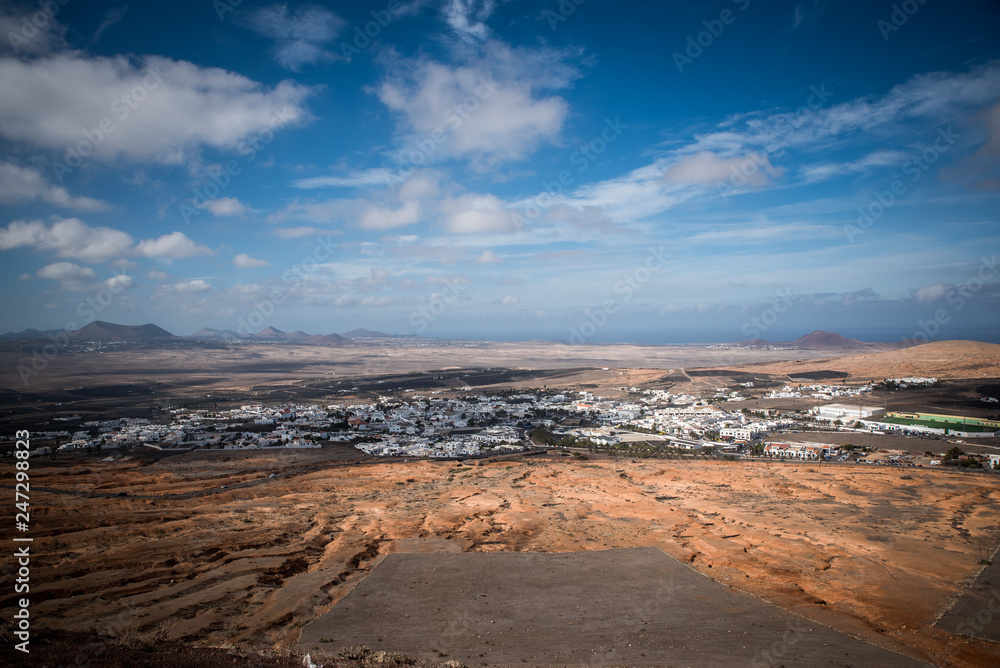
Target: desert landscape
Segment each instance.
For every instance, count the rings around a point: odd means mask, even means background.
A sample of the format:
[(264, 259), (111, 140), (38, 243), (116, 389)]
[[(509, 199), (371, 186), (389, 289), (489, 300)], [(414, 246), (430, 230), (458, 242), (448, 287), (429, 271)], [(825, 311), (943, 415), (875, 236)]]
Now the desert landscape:
[(169, 3), (8, 0), (0, 3), (0, 455), (6, 558), (0, 558), (0, 666), (31, 668), (473, 668), (507, 667), (780, 668), (994, 668), (1000, 664), (1000, 208), (1000, 2), (881, 2), (386, 0), (370, 3), (303, 0), (179, 0)]
[[(38, 501), (33, 560), (37, 618), (56, 628), (167, 636), (203, 646), (250, 646), (264, 650), (316, 650), (300, 644), (303, 628), (330, 610), (387, 555), (397, 552), (492, 553), (566, 553), (650, 546), (722, 584), (759, 597), (811, 622), (933, 665), (984, 666), (1000, 661), (1000, 652), (992, 641), (948, 632), (935, 625), (995, 551), (1000, 537), (1000, 487), (995, 476), (937, 471), (854, 470), (831, 465), (794, 463), (641, 462), (549, 455), (463, 466), (450, 462), (345, 463), (302, 456), (234, 458), (221, 454), (210, 457), (133, 458), (114, 462), (59, 463), (34, 470)], [(447, 661), (448, 644), (428, 635), (424, 657)], [(263, 478), (263, 484), (233, 490), (220, 487)], [(414, 647), (392, 647), (391, 637), (374, 649), (414, 652)], [(100, 489), (103, 499), (84, 493)], [(516, 640), (506, 650), (516, 655)]]
[[(108, 458), (62, 454), (32, 461), (34, 616), (48, 630), (81, 633), (110, 657), (109, 643), (150, 643), (205, 650), (251, 652), (252, 661), (282, 661), (307, 654), (349, 664), (406, 654), (418, 662), (468, 664), (712, 665), (721, 659), (772, 666), (770, 649), (799, 619), (821, 634), (790, 649), (784, 665), (813, 665), (825, 645), (842, 647), (849, 665), (987, 666), (1000, 661), (987, 577), (1000, 543), (1000, 477), (984, 471), (868, 468), (831, 463), (609, 458), (606, 454), (567, 449), (454, 462), (370, 458), (347, 444), (306, 451), (255, 452), (135, 450)], [(443, 393), (460, 393), (465, 382), (492, 389), (554, 385), (610, 391), (627, 383), (692, 391), (728, 384), (730, 377), (695, 370), (702, 363), (733, 373), (775, 377), (815, 369), (847, 371), (849, 381), (901, 372), (944, 374), (949, 358), (958, 370), (950, 383), (979, 382), (992, 377), (1000, 345), (944, 342), (853, 357), (819, 350), (811, 362), (763, 360), (807, 351), (709, 351), (685, 347), (568, 349), (561, 363), (540, 369), (545, 346), (458, 346), (449, 358), (461, 372), (432, 371)], [(548, 610), (545, 590), (522, 579), (523, 568), (511, 564), (497, 582), (508, 637), (483, 642), (481, 608), (467, 608), (467, 618), (447, 617), (462, 583), (483, 580), (476, 562), (454, 562), (451, 590), (437, 586), (437, 612), (424, 610), (428, 595), (406, 596), (430, 576), (405, 560), (377, 570), (388, 555), (495, 555), (591, 555), (599, 561), (580, 562), (576, 593), (553, 601), (586, 600), (587, 580), (599, 571), (616, 578), (616, 563), (639, 576), (634, 593), (608, 608), (616, 598), (595, 584), (592, 616), (572, 622), (589, 640), (570, 652), (565, 629), (540, 620), (526, 624), (509, 610)], [(218, 367), (201, 370), (213, 391), (235, 402), (286, 388), (328, 400), (339, 382), (349, 381), (354, 402), (387, 393), (385, 379), (412, 384), (442, 353), (418, 347), (372, 346), (353, 363), (333, 349), (232, 348), (209, 356)], [(44, 414), (78, 413), (103, 402), (136, 410), (144, 405), (128, 396), (73, 397), (75, 383), (104, 376), (129, 389), (148, 381), (169, 397), (186, 376), (157, 375), (159, 365), (195, 370), (203, 358), (170, 351), (143, 357), (143, 368), (125, 367), (128, 351), (70, 356), (43, 378), (50, 400), (8, 408), (7, 424), (23, 429)], [(650, 617), (659, 627), (600, 638), (618, 608), (630, 624)], [(678, 601), (664, 582), (675, 582), (682, 601), (713, 600), (676, 619)], [(381, 608), (358, 586), (375, 573)], [(387, 605), (410, 624), (380, 622)], [(658, 604), (642, 603), (644, 586), (661, 592)], [(563, 582), (556, 564), (531, 569)], [(354, 631), (333, 620), (346, 614), (357, 625)], [(722, 353), (750, 364), (717, 364)], [(749, 633), (746, 620), (773, 620)], [(896, 438), (924, 451), (929, 441)], [(983, 452), (997, 448), (996, 439), (982, 439)], [(687, 644), (669, 640), (684, 627)], [(8, 611), (15, 599), (7, 594), (0, 603)]]

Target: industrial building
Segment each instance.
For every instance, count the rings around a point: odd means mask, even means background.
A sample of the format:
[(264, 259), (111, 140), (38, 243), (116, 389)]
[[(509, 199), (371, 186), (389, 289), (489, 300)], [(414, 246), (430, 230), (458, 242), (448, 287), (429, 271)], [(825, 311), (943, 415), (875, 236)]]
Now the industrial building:
[(841, 420), (845, 421), (850, 420), (858, 420), (867, 418), (884, 413), (886, 408), (882, 407), (858, 405), (838, 404), (829, 404), (815, 407), (812, 411), (817, 420)]

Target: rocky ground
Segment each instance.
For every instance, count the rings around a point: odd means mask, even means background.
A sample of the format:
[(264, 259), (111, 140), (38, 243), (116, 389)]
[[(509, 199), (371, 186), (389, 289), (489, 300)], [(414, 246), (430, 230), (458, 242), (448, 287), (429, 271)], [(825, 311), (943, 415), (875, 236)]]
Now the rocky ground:
[[(395, 551), (558, 552), (654, 546), (719, 582), (758, 596), (801, 616), (887, 647), (903, 647), (936, 665), (977, 666), (1000, 663), (1000, 648), (994, 643), (941, 630), (934, 623), (953, 605), (1000, 541), (1000, 476), (919, 469), (866, 468), (788, 463), (580, 459), (559, 455), (465, 466), (449, 462), (366, 462), (359, 465), (288, 459), (277, 453), (227, 460), (220, 456), (108, 462), (68, 458), (32, 468), (32, 488), (75, 490), (76, 494), (32, 491), (32, 612), (37, 627), (161, 637), (196, 643), (283, 651), (296, 647), (302, 627), (329, 610), (385, 555)], [(104, 495), (128, 490), (130, 497), (90, 498), (78, 494), (100, 487)], [(138, 498), (201, 490), (211, 493), (180, 497)], [(14, 597), (0, 599), (7, 618)], [(255, 486), (231, 488), (246, 480), (261, 480)]]

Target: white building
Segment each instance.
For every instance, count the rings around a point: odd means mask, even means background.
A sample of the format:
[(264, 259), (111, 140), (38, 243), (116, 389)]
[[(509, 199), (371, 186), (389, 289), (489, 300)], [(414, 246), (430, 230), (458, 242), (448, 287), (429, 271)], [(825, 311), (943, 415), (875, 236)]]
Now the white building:
[(741, 440), (748, 441), (755, 437), (757, 433), (756, 428), (752, 426), (744, 426), (740, 427), (735, 427), (723, 428), (719, 430), (720, 437), (725, 438), (732, 438), (735, 440)]
[(820, 420), (859, 420), (884, 413), (886, 408), (872, 406), (839, 404), (827, 404), (813, 409), (814, 416)]

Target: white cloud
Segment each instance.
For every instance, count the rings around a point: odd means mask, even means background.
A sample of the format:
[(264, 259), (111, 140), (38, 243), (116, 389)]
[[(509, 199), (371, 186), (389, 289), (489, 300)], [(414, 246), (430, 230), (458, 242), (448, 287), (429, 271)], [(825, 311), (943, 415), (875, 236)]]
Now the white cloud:
[(401, 206), (395, 209), (377, 205), (372, 205), (366, 209), (360, 217), (359, 224), (362, 228), (376, 230), (385, 230), (412, 224), (418, 222), (420, 218), (420, 207), (417, 201), (412, 200), (406, 202)]
[(920, 302), (932, 302), (937, 301), (945, 297), (949, 291), (953, 289), (955, 285), (949, 284), (939, 283), (922, 287), (913, 291), (913, 298)]
[(180, 282), (167, 286), (174, 291), (185, 293), (201, 293), (209, 291), (211, 289), (211, 285), (206, 281), (202, 279), (193, 279), (186, 281)]
[(52, 253), (59, 257), (78, 259), (91, 262), (101, 262), (130, 253), (133, 241), (131, 236), (126, 233), (106, 227), (90, 227), (78, 219), (72, 218), (58, 221), (50, 225), (37, 221), (15, 221), (0, 229), (0, 250), (6, 250), (22, 247), (28, 247), (39, 251)]
[(700, 232), (688, 238), (688, 242), (703, 242), (723, 246), (743, 245), (775, 242), (797, 239), (833, 238), (844, 235), (842, 229), (835, 226), (810, 223), (797, 223), (779, 224), (766, 220), (753, 223), (734, 225)]
[(101, 23), (90, 39), (91, 44), (98, 42), (104, 33), (111, 27), (122, 21), (126, 15), (128, 7), (127, 4), (110, 9), (105, 13)]
[(68, 262), (59, 262), (47, 265), (36, 272), (36, 277), (58, 281), (62, 289), (79, 292), (86, 291), (92, 287), (96, 277), (96, 273), (93, 269)]
[(841, 141), (847, 136), (878, 133), (882, 140), (895, 133), (910, 138), (914, 132), (926, 132), (927, 122), (948, 123), (967, 114), (968, 110), (984, 106), (1000, 98), (1000, 61), (995, 61), (960, 73), (934, 72), (917, 75), (894, 87), (885, 95), (859, 98), (838, 104), (830, 103), (836, 93), (824, 85), (807, 93), (803, 101), (813, 106), (794, 111), (775, 113), (768, 111), (734, 117), (715, 130), (698, 136), (695, 143), (686, 148), (687, 152), (711, 151), (728, 155), (761, 148), (770, 153), (789, 147), (821, 145)]
[(444, 214), (442, 224), (447, 231), (462, 234), (476, 234), (512, 232), (516, 230), (509, 213), (504, 209), (503, 204), (497, 197), (491, 194), (480, 195), (470, 193), (442, 201), (442, 207)]
[(147, 257), (154, 258), (179, 259), (201, 255), (213, 255), (215, 251), (195, 243), (179, 230), (154, 239), (142, 240), (135, 248), (138, 253)]
[(498, 42), (488, 42), (481, 58), (471, 58), (466, 64), (455, 67), (424, 59), (389, 63), (395, 74), (386, 77), (377, 89), (379, 100), (402, 117), (407, 136), (401, 154), (405, 159), (417, 145), (425, 161), (447, 156), (468, 158), (485, 165), (524, 158), (543, 142), (557, 139), (569, 109), (567, 102), (559, 96), (538, 96), (539, 89), (565, 86), (580, 74), (564, 63), (569, 53), (548, 49), (514, 49)]
[(500, 299), (494, 300), (490, 303), (493, 305), (505, 306), (509, 306), (516, 305), (520, 303), (520, 297), (507, 295)]
[(359, 188), (367, 188), (384, 187), (392, 183), (397, 174), (393, 170), (386, 168), (373, 168), (352, 173), (345, 176), (322, 176), (296, 180), (292, 184), (295, 188), (308, 189), (332, 187)]
[(0, 162), (0, 203), (16, 203), (38, 199), (57, 206), (92, 211), (104, 210), (108, 207), (105, 202), (87, 197), (71, 197), (65, 188), (48, 183), (44, 176), (38, 170), (28, 167), (22, 167), (11, 162)]
[(806, 166), (802, 168), (802, 174), (807, 181), (816, 182), (844, 174), (864, 172), (872, 167), (887, 167), (900, 164), (907, 159), (907, 155), (899, 151), (883, 150), (871, 153), (857, 160), (843, 163), (828, 163)]
[(240, 216), (253, 210), (250, 207), (240, 201), (235, 197), (222, 197), (209, 200), (204, 204), (204, 208), (210, 211), (214, 216)]
[(277, 4), (256, 9), (250, 14), (249, 25), (254, 31), (274, 41), (273, 52), (275, 61), (284, 68), (298, 72), (304, 65), (344, 58), (326, 48), (342, 31), (346, 22), (331, 11), (316, 5), (301, 5), (289, 11), (287, 4)]
[(247, 254), (242, 253), (235, 256), (233, 260), (234, 265), (240, 268), (256, 268), (269, 266), (269, 262), (251, 257)]
[(274, 235), (284, 238), (296, 238), (304, 236), (335, 234), (335, 231), (306, 226), (299, 227), (285, 228), (276, 228), (273, 232)]
[[(230, 151), (251, 134), (286, 123), (302, 122), (309, 117), (302, 104), (312, 90), (287, 80), (270, 89), (235, 72), (159, 57), (147, 57), (138, 64), (124, 57), (86, 57), (75, 51), (29, 61), (8, 57), (0, 58), (0, 135), (16, 142), (60, 152), (59, 160), (67, 160), (69, 148), (90, 151), (90, 159), (112, 161), (119, 158), (165, 164), (182, 164), (199, 145)], [(111, 132), (100, 131), (102, 121), (107, 129), (110, 123)]]
[(708, 151), (703, 151), (682, 158), (668, 167), (665, 171), (663, 177), (666, 182), (685, 185), (715, 185), (739, 177), (739, 183), (757, 187), (764, 186), (769, 182), (769, 178), (781, 175), (781, 170), (772, 166), (768, 157), (760, 154), (753, 154), (724, 158)]
[(93, 269), (87, 267), (83, 267), (70, 262), (58, 262), (45, 266), (36, 273), (37, 277), (55, 280), (92, 280), (96, 278), (96, 274)]
[(153, 269), (146, 273), (146, 277), (153, 280), (165, 280), (170, 278), (170, 274), (157, 269)]
[(485, 25), (485, 21), (490, 17), (497, 6), (504, 4), (504, 0), (449, 0), (442, 10), (445, 20), (458, 35), (465, 39), (486, 39), (490, 34), (490, 29)]
[(122, 290), (130, 288), (135, 285), (134, 279), (130, 276), (125, 274), (118, 274), (104, 281), (105, 286), (116, 294)]

